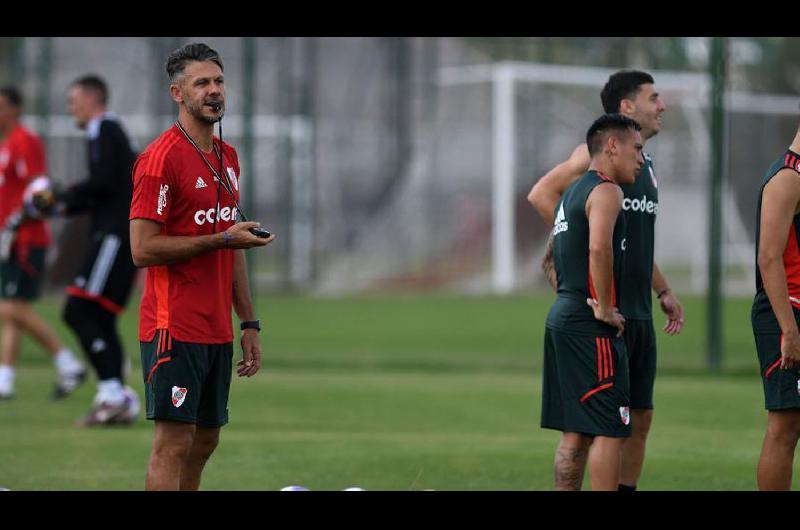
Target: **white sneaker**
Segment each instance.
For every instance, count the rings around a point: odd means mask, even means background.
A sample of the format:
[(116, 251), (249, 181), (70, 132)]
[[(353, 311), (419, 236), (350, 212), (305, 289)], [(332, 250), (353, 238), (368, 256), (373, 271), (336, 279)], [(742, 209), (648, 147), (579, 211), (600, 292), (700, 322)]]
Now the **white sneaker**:
[(11, 399), (14, 395), (14, 369), (5, 365), (0, 365), (0, 400)]
[(71, 393), (86, 380), (88, 374), (87, 370), (81, 367), (79, 372), (71, 372), (59, 373), (54, 389), (51, 395), (51, 400), (58, 400), (66, 397)]
[(0, 387), (0, 400), (6, 400), (14, 398), (14, 391), (13, 384), (5, 384)]
[(135, 391), (129, 386), (125, 386), (123, 390), (125, 397), (126, 410), (118, 415), (114, 419), (114, 423), (119, 424), (128, 425), (134, 423), (138, 417), (141, 407), (139, 398)]
[(81, 426), (88, 427), (97, 426), (130, 425), (137, 419), (140, 408), (138, 396), (130, 387), (125, 387), (123, 391), (124, 395), (122, 400), (117, 404), (103, 400), (103, 395), (99, 394), (95, 399), (92, 408), (88, 414), (77, 423)]
[(89, 413), (81, 419), (79, 420), (78, 425), (81, 426), (88, 427), (100, 425), (111, 425), (115, 424), (115, 418), (126, 410), (125, 404), (115, 405), (107, 403), (100, 403), (93, 406)]

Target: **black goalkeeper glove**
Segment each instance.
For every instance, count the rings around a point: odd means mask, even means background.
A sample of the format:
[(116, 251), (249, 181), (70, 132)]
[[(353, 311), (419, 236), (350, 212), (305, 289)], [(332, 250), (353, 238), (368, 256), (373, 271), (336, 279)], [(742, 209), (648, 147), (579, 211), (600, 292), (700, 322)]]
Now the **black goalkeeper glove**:
[(32, 195), (30, 203), (26, 207), (26, 214), (32, 218), (38, 218), (49, 217), (58, 214), (59, 212), (58, 204), (55, 195), (51, 189), (46, 189), (37, 192)]

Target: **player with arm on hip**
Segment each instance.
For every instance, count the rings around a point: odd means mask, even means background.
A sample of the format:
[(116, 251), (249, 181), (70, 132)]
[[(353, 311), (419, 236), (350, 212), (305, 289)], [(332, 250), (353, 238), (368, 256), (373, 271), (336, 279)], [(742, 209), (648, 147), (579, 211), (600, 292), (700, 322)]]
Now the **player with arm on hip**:
[(559, 430), (563, 433), (556, 453), (555, 466), (555, 489), (560, 490), (580, 490), (587, 458), (593, 490), (617, 490), (620, 471), (620, 450), (624, 439), (630, 436), (628, 363), (625, 343), (621, 336), (627, 325), (617, 306), (626, 249), (625, 217), (621, 213), (623, 194), (619, 185), (632, 182), (642, 163), (640, 127), (635, 121), (618, 114), (607, 114), (595, 121), (586, 134), (592, 158), (587, 172), (566, 189), (558, 204), (553, 227), (553, 253), (557, 284), (557, 297), (548, 314), (545, 329), (541, 427)]
[(790, 490), (794, 455), (800, 432), (800, 335), (797, 330), (800, 319), (800, 250), (798, 246), (800, 235), (800, 151), (800, 129), (790, 147), (768, 170), (762, 182), (758, 203), (756, 233), (756, 292), (752, 306), (751, 319), (762, 379), (767, 414), (767, 426), (757, 470), (757, 482), (759, 490)]
[[(632, 435), (624, 444), (623, 452), (620, 491), (635, 490), (644, 464), (646, 442), (653, 416), (653, 396), (656, 371), (656, 342), (652, 316), (652, 294), (656, 295), (667, 318), (663, 330), (670, 335), (680, 333), (684, 322), (683, 307), (670, 289), (666, 278), (656, 265), (654, 258), (654, 229), (658, 206), (658, 188), (652, 158), (644, 152), (644, 163), (634, 183), (621, 185), (624, 195), (622, 207), (626, 221), (627, 247), (625, 254), (625, 274), (622, 283), (619, 307), (626, 320), (625, 338), (630, 363)], [(606, 112), (617, 112), (634, 120), (642, 126), (641, 135), (644, 143), (659, 133), (664, 106), (651, 75), (638, 71), (620, 71), (611, 76), (601, 92), (601, 101)], [(527, 198), (545, 222), (552, 223), (555, 206), (567, 187), (589, 168), (589, 150), (584, 144), (577, 147), (566, 161), (558, 165), (541, 178), (531, 189)], [(555, 281), (552, 271), (552, 242), (548, 241), (542, 266), (551, 284)]]

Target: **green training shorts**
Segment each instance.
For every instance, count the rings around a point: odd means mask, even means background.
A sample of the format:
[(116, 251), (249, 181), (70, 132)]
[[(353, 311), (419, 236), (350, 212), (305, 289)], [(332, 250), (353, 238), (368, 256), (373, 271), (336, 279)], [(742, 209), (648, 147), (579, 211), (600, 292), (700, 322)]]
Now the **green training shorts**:
[(656, 374), (656, 340), (653, 320), (644, 320), (626, 319), (624, 337), (628, 358), (630, 385), (630, 409), (653, 409), (653, 397)]
[(232, 373), (233, 350), (232, 343), (212, 344), (189, 343), (172, 339), (168, 330), (157, 330), (152, 341), (140, 343), (143, 375), (145, 386), (146, 418), (152, 420), (166, 420), (196, 424), (203, 427), (216, 428), (225, 425), (229, 421), (228, 402)]
[(0, 263), (0, 298), (32, 301), (39, 297), (41, 291), (42, 277), (45, 265), (46, 247), (28, 246), (21, 250), (17, 247), (13, 248), (9, 260)]
[(547, 328), (545, 329), (541, 427), (568, 432), (574, 432), (592, 436), (629, 437), (631, 430), (628, 362), (625, 344), (622, 338), (600, 337), (562, 332)]
[(780, 368), (782, 334), (764, 334), (754, 333), (765, 398), (765, 408), (770, 411), (800, 408), (800, 370), (796, 369), (784, 370)]

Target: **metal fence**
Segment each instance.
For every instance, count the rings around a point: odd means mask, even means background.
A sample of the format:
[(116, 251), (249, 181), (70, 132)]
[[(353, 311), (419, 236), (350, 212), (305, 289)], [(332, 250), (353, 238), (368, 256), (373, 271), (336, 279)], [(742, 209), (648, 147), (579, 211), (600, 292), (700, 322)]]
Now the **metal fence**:
[[(66, 112), (66, 91), (73, 78), (91, 72), (105, 77), (111, 89), (110, 109), (117, 114), (141, 150), (168, 126), (176, 116), (163, 63), (169, 52), (185, 42), (202, 41), (217, 49), (224, 59), (228, 105), (223, 134), (240, 152), (244, 210), (279, 236), (268, 249), (250, 252), (259, 289), (299, 289), (327, 293), (396, 289), (450, 289), (484, 293), (496, 287), (498, 223), (506, 223), (513, 252), (511, 290), (543, 285), (537, 264), (546, 230), (524, 198), (535, 181), (579, 144), (588, 125), (601, 112), (599, 90), (608, 72), (624, 67), (652, 70), (669, 106), (663, 132), (646, 147), (655, 157), (661, 199), (656, 255), (682, 288), (703, 292), (705, 277), (709, 159), (712, 148), (724, 149), (726, 160), (725, 227), (726, 289), (743, 292), (752, 288), (752, 244), (757, 183), (770, 161), (787, 146), (797, 125), (797, 108), (789, 77), (770, 87), (757, 74), (760, 67), (775, 69), (795, 40), (730, 39), (727, 133), (724, 145), (712, 146), (708, 139), (707, 79), (708, 39), (446, 38), (101, 38), (33, 37), (0, 39), (1, 80), (19, 84), (28, 100), (25, 121), (45, 138), (52, 179), (67, 183), (85, 176), (85, 141)], [(50, 256), (52, 284), (67, 282), (72, 271), (64, 245), (74, 250), (77, 221), (55, 221), (52, 225), (59, 244)], [(498, 137), (497, 85), (492, 76), (500, 64), (515, 71), (512, 124), (505, 137)], [(505, 149), (513, 185), (503, 208), (493, 203), (499, 155)], [(488, 77), (464, 83), (453, 80), (482, 68)], [(551, 79), (526, 80), (523, 72), (547, 72)]]

